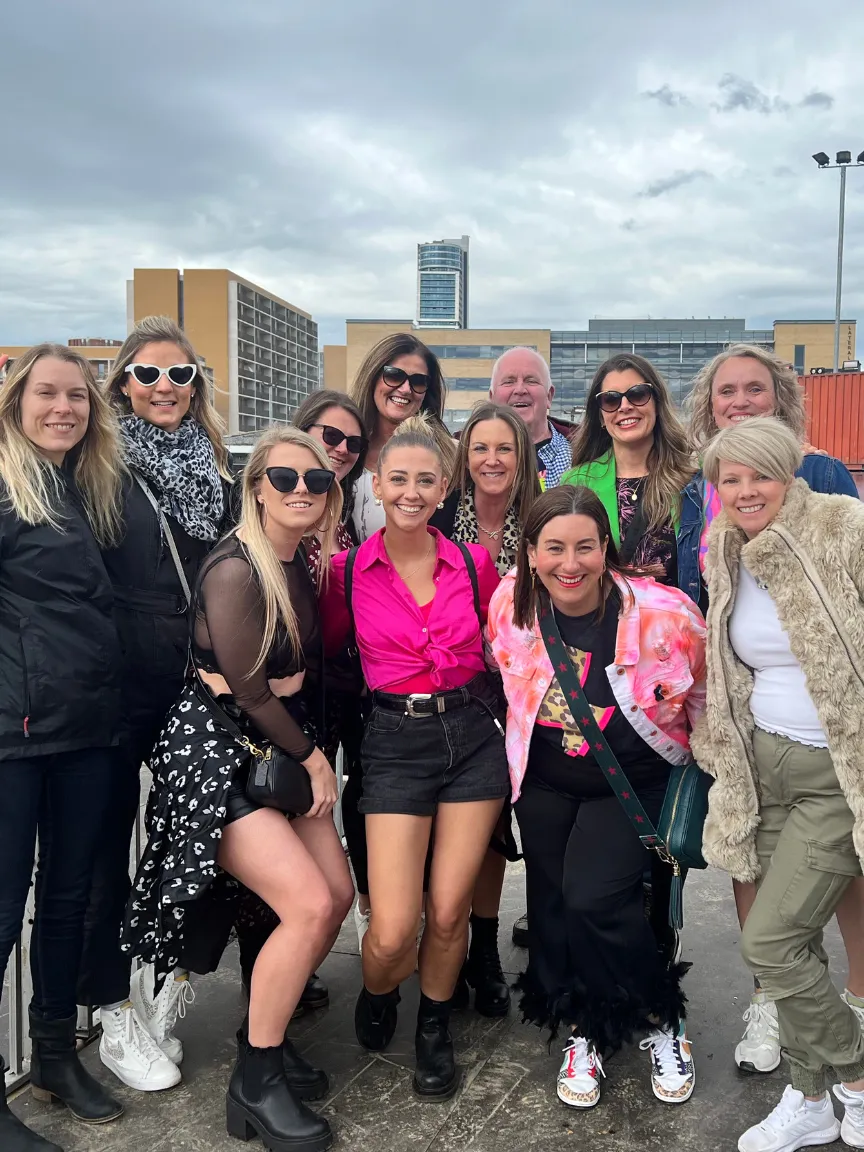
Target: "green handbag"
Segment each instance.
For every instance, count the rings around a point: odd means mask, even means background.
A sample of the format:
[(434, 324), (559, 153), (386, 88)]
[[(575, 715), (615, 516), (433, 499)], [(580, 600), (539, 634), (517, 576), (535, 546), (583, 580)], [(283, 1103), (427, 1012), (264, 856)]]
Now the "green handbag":
[(654, 851), (673, 868), (669, 915), (670, 925), (675, 928), (683, 927), (683, 883), (689, 869), (705, 869), (707, 865), (702, 854), (702, 834), (708, 807), (708, 793), (713, 780), (694, 763), (671, 767), (663, 804), (657, 827), (652, 824), (598, 725), (569, 657), (553, 613), (547, 610), (540, 617), (541, 633), (556, 677), (561, 687), (573, 718), (583, 735), (593, 746), (594, 757), (635, 828), (641, 842), (648, 849)]

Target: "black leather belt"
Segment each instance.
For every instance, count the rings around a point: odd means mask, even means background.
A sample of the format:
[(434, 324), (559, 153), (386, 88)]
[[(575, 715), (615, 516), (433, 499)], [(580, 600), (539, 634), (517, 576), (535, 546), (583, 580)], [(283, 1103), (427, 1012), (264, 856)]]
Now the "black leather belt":
[(437, 715), (453, 709), (466, 706), (472, 698), (472, 694), (469, 690), (470, 684), (457, 689), (435, 693), (414, 693), (406, 695), (399, 695), (377, 691), (373, 692), (373, 701), (376, 706), (392, 711), (402, 712), (411, 717), (421, 717)]

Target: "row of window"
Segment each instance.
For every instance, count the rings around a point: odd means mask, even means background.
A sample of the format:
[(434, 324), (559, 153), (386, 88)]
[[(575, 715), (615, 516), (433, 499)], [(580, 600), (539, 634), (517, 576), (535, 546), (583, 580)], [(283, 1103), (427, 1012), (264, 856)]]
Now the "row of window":
[(290, 323), (301, 330), (317, 333), (317, 324), (312, 320), (300, 315), (289, 308), (237, 282), (237, 297), (240, 304), (257, 309), (261, 313), (273, 317), (282, 323)]
[[(429, 344), (428, 348), (440, 359), (484, 359), (495, 360), (511, 348), (518, 345), (435, 345)], [(536, 345), (525, 345), (535, 351), (537, 350)]]

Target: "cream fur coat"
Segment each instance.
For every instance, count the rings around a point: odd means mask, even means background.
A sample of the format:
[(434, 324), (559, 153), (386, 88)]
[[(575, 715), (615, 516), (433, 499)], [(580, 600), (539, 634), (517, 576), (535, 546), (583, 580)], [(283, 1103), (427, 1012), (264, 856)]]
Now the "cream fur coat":
[(737, 589), (740, 560), (772, 596), (793, 653), (805, 673), (808, 690), (819, 715), (839, 781), (855, 819), (853, 835), (857, 855), (864, 861), (864, 505), (850, 497), (813, 493), (802, 480), (795, 480), (775, 521), (751, 541), (721, 512), (711, 526), (706, 567), (709, 593), (707, 710), (691, 736), (691, 747), (700, 766), (714, 777), (704, 835), (705, 859), (743, 881), (755, 880), (760, 872), (754, 845), (760, 802), (753, 758), (753, 721), (749, 703), (753, 682), (752, 672), (734, 655), (727, 631)]

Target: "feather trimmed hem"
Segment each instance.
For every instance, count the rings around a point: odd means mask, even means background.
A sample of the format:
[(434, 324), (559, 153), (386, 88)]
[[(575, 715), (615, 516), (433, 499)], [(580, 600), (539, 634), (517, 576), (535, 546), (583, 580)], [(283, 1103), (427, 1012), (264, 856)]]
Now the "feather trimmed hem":
[(602, 999), (592, 996), (584, 986), (574, 986), (550, 994), (534, 977), (529, 968), (518, 977), (513, 986), (521, 995), (519, 1005), (523, 1021), (549, 1030), (549, 1043), (556, 1039), (562, 1025), (593, 1042), (601, 1055), (608, 1056), (639, 1035), (659, 1027), (669, 1027), (676, 1030), (686, 1016), (687, 1000), (680, 983), (692, 965), (685, 961), (667, 968), (653, 988), (647, 989), (642, 998), (636, 998), (621, 987), (615, 997)]

